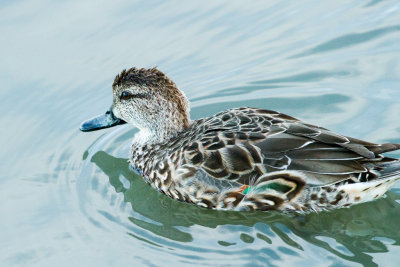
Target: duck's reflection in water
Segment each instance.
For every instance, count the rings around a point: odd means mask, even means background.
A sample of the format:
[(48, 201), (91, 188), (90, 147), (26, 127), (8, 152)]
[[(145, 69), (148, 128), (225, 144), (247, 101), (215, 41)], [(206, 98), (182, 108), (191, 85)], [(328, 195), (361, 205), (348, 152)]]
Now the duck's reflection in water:
[[(146, 218), (146, 220), (130, 217), (132, 223), (157, 235), (179, 242), (193, 242), (193, 236), (187, 228), (194, 225), (199, 225), (210, 228), (225, 226), (228, 232), (236, 231), (238, 238), (248, 243), (252, 243), (256, 239), (264, 240), (269, 247), (273, 248), (274, 239), (279, 238), (289, 247), (303, 251), (302, 242), (295, 241), (291, 236), (300, 237), (303, 241), (325, 249), (331, 253), (346, 260), (374, 265), (373, 258), (369, 253), (380, 253), (388, 250), (387, 244), (398, 246), (400, 242), (400, 206), (397, 202), (400, 198), (397, 194), (389, 192), (386, 198), (365, 204), (355, 205), (350, 208), (316, 214), (300, 215), (286, 215), (276, 212), (240, 212), (207, 210), (191, 204), (179, 202), (159, 193), (144, 182), (142, 178), (131, 171), (126, 158), (116, 158), (100, 150), (89, 159), (94, 163), (108, 176), (110, 184), (114, 187), (116, 191), (124, 194), (124, 200), (130, 203), (135, 212)], [(256, 227), (256, 234), (252, 236), (232, 226)], [(130, 187), (126, 189), (120, 180), (121, 175), (130, 181)], [(236, 243), (227, 240), (219, 240), (219, 245), (228, 246)]]

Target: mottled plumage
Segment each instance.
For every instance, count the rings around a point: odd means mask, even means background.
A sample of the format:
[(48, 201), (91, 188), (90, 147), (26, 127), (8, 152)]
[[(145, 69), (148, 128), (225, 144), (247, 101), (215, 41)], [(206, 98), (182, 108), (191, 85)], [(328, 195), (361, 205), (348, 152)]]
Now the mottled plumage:
[[(114, 103), (112, 111), (119, 119), (133, 123), (143, 131), (134, 140), (132, 147), (131, 163), (134, 169), (138, 170), (149, 184), (161, 192), (177, 200), (193, 203), (206, 208), (233, 210), (250, 210), (315, 211), (328, 210), (368, 201), (381, 197), (400, 176), (400, 162), (396, 159), (384, 157), (380, 154), (400, 148), (399, 144), (375, 144), (340, 135), (323, 128), (305, 123), (287, 115), (268, 110), (246, 107), (227, 110), (207, 118), (189, 121), (186, 98), (170, 79), (157, 69), (133, 69), (118, 74), (114, 82)], [(142, 97), (122, 100), (121, 93), (128, 89), (145, 96), (147, 109), (137, 108), (143, 101)]]

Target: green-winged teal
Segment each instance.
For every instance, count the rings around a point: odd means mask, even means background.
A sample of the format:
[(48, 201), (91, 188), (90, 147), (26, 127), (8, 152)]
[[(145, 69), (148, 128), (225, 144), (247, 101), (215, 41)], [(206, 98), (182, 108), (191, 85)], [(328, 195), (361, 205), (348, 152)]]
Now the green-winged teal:
[(303, 212), (329, 210), (373, 200), (382, 196), (400, 176), (400, 160), (381, 156), (382, 153), (399, 149), (400, 144), (376, 144), (336, 134), (324, 128), (305, 123), (287, 115), (274, 111), (248, 107), (229, 109), (207, 118), (191, 121), (189, 115), (189, 107), (187, 98), (167, 76), (156, 68), (145, 69), (133, 68), (122, 71), (115, 79), (113, 85), (113, 103), (111, 109), (105, 114), (82, 123), (80, 130), (91, 131), (128, 122), (140, 129), (133, 139), (130, 160), (133, 168), (143, 176), (146, 182), (161, 192), (175, 199), (193, 203), (206, 208), (226, 210), (265, 210), (298, 211)]

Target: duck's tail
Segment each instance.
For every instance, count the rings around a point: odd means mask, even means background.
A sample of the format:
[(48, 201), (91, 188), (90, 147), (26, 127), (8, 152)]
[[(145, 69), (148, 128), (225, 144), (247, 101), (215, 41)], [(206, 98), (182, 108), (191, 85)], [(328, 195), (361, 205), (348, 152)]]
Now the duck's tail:
[(351, 203), (359, 203), (371, 201), (378, 198), (382, 197), (390, 188), (394, 183), (400, 179), (400, 161), (396, 160), (390, 160), (390, 161), (378, 163), (375, 173), (377, 175), (375, 179), (369, 181), (357, 183), (345, 184), (341, 185), (337, 190), (343, 190), (349, 198), (348, 201)]

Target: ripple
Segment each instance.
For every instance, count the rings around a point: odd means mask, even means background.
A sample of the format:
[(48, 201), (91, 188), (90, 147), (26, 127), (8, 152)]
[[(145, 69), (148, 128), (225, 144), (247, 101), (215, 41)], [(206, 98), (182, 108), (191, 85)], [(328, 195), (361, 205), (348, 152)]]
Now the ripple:
[(398, 119), (399, 115), (399, 33), (398, 17), (399, 3), (388, 1), (349, 2), (345, 3), (320, 1), (298, 2), (215, 2), (175, 1), (159, 3), (122, 0), (117, 3), (107, 1), (94, 5), (86, 1), (64, 2), (39, 1), (34, 3), (26, 1), (2, 1), (0, 8), (2, 43), (0, 69), (2, 108), (1, 168), (0, 179), (2, 246), (0, 261), (6, 265), (72, 265), (78, 263), (83, 266), (110, 265), (162, 265), (168, 264), (203, 265), (349, 265), (357, 263), (367, 266), (399, 262), (400, 226), (400, 193), (398, 184), (382, 200), (328, 213), (312, 214), (304, 216), (254, 212), (245, 213), (212, 211), (172, 200), (154, 190), (130, 170), (127, 162), (131, 138), (137, 131), (129, 126), (87, 134), (78, 133), (77, 127), (81, 121), (108, 107), (111, 101), (110, 85), (115, 74), (123, 68), (135, 66), (159, 66), (183, 89), (192, 102), (193, 117), (208, 116), (221, 110), (244, 105), (277, 110), (348, 135), (373, 141), (399, 141)]
[[(69, 190), (76, 190), (69, 195), (63, 186), (61, 201), (74, 203), (81, 209), (79, 215), (69, 222), (72, 236), (78, 235), (85, 240), (97, 240), (106, 236), (110, 243), (121, 244), (127, 249), (132, 248), (131, 254), (143, 261), (155, 254), (159, 257), (152, 258), (151, 262), (161, 264), (163, 257), (172, 257), (176, 261), (191, 264), (197, 262), (207, 263), (211, 257), (217, 264), (222, 256), (226, 261), (245, 264), (266, 262), (279, 264), (301, 262), (318, 263), (319, 259), (314, 259), (312, 255), (321, 249), (335, 261), (361, 262), (368, 265), (374, 263), (368, 253), (378, 253), (386, 251), (387, 239), (400, 243), (400, 225), (395, 222), (400, 220), (400, 206), (396, 201), (397, 195), (389, 193), (387, 198), (375, 202), (359, 205), (329, 213), (313, 214), (303, 216), (282, 214), (274, 212), (265, 213), (259, 212), (224, 212), (203, 209), (193, 205), (173, 200), (159, 193), (146, 184), (142, 178), (131, 171), (127, 159), (131, 139), (134, 132), (130, 126), (123, 127), (116, 130), (107, 132), (101, 136), (85, 151), (77, 180), (72, 178), (74, 171), (64, 177), (62, 184), (67, 183)], [(71, 162), (72, 155), (67, 150), (58, 156), (58, 171), (65, 173), (66, 169), (75, 170), (70, 166), (76, 166), (76, 162)], [(370, 217), (366, 210), (374, 210), (374, 216)], [(137, 248), (146, 247), (144, 251)], [(210, 109), (206, 106), (200, 109)], [(387, 221), (393, 222), (388, 226)]]
[(380, 38), (383, 36), (400, 31), (400, 25), (392, 25), (394, 26), (383, 27), (385, 28), (376, 29), (362, 33), (356, 33), (350, 34), (335, 38), (331, 40), (317, 46), (307, 51), (298, 54), (291, 57), (292, 58), (304, 57), (309, 55), (322, 53), (340, 49), (352, 46), (371, 41), (372, 40)]

